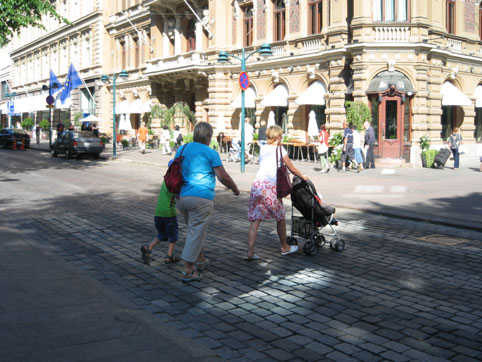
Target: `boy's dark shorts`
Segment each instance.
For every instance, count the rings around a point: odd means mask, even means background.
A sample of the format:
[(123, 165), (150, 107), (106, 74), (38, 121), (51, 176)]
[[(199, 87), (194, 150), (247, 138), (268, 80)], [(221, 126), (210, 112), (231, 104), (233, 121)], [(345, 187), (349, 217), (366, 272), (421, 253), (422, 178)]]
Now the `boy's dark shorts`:
[(170, 243), (175, 243), (178, 239), (178, 227), (177, 216), (167, 217), (163, 217), (155, 216), (154, 219), (155, 226), (158, 232), (157, 238), (161, 241), (167, 241)]

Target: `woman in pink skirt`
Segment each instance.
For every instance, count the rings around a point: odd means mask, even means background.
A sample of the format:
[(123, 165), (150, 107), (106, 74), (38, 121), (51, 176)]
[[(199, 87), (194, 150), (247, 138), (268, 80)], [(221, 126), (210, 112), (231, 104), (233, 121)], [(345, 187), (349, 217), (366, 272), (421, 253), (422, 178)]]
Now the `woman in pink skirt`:
[[(297, 252), (299, 246), (293, 245), (288, 245), (286, 238), (286, 231), (285, 210), (281, 198), (277, 198), (276, 172), (281, 160), (276, 161), (276, 155), (277, 147), (281, 145), (282, 139), (282, 129), (278, 126), (271, 126), (266, 130), (267, 144), (260, 147), (260, 156), (259, 160), (260, 166), (252, 186), (248, 207), (248, 216), (251, 223), (248, 232), (248, 251), (246, 260), (255, 260), (260, 258), (254, 252), (256, 237), (259, 226), (262, 220), (271, 219), (276, 219), (277, 223), (277, 230), (281, 246), (281, 255), (287, 255)], [(302, 174), (292, 163), (285, 149), (281, 147), (283, 160), (291, 173), (307, 181), (307, 176)]]

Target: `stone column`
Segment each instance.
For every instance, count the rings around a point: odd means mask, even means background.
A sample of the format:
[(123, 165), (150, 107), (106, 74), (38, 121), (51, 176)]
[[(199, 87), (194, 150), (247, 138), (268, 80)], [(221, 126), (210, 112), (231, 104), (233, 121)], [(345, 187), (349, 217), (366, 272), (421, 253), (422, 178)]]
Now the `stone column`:
[(196, 22), (195, 29), (195, 35), (196, 47), (196, 51), (203, 51), (203, 27), (201, 23), (202, 22)]
[(170, 45), (168, 33), (168, 23), (167, 19), (164, 19), (163, 34), (162, 32), (163, 42), (163, 48), (162, 57), (165, 58), (169, 57), (170, 55)]
[(178, 15), (176, 18), (174, 32), (174, 54), (177, 55), (181, 54), (182, 52), (181, 32), (181, 19)]

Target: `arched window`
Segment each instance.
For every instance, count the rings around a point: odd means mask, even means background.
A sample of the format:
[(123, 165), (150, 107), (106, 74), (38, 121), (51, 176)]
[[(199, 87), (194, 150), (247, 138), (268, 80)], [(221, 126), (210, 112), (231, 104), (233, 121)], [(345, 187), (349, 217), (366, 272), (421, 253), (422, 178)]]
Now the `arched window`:
[(410, 0), (373, 0), (373, 17), (374, 21), (391, 22), (405, 22), (409, 20)]
[(274, 41), (279, 41), (284, 40), (285, 35), (286, 21), (286, 9), (285, 5), (284, 0), (275, 0), (274, 13), (274, 27), (273, 25), (274, 33)]
[(446, 28), (447, 32), (451, 34), (455, 34), (456, 30), (456, 1), (454, 0), (446, 0)]
[(322, 9), (322, 0), (309, 0), (308, 4), (309, 12), (308, 32), (310, 35), (317, 34), (321, 33), (322, 25), (322, 14), (323, 16)]

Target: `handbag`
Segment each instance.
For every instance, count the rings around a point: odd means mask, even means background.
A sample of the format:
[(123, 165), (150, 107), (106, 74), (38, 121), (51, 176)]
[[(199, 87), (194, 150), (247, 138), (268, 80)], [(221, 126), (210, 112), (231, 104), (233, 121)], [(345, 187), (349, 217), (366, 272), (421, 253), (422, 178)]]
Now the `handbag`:
[(468, 153), (467, 147), (463, 144), (461, 144), (458, 149), (459, 154), (464, 154)]
[[(292, 188), (292, 183), (289, 175), (289, 171), (286, 165), (283, 160), (281, 146), (278, 146), (276, 151), (277, 173), (276, 172), (277, 180), (277, 197), (282, 198), (287, 196), (291, 194)], [(278, 163), (278, 150), (280, 155), (280, 163)]]

